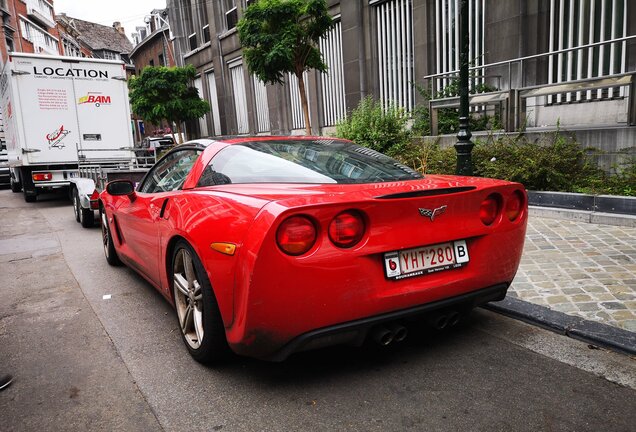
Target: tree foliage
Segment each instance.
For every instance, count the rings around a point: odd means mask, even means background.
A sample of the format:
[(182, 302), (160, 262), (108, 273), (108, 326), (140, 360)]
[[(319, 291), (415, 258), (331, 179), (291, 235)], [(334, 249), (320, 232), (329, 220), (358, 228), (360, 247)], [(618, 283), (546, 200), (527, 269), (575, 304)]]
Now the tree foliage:
[(178, 135), (181, 139), (181, 122), (198, 119), (210, 111), (209, 103), (199, 97), (198, 90), (191, 84), (196, 75), (196, 69), (191, 65), (184, 67), (145, 67), (139, 76), (131, 78), (129, 82), (130, 98), (133, 112), (140, 117), (149, 122), (159, 124), (164, 120), (176, 124)]
[(303, 72), (314, 69), (325, 72), (327, 67), (317, 46), (318, 42), (333, 27), (333, 21), (328, 12), (325, 0), (258, 0), (247, 8), (237, 26), (240, 40), (243, 47), (243, 55), (250, 71), (266, 84), (282, 84), (286, 73), (293, 73), (298, 79), (299, 89), (308, 135), (311, 131)]

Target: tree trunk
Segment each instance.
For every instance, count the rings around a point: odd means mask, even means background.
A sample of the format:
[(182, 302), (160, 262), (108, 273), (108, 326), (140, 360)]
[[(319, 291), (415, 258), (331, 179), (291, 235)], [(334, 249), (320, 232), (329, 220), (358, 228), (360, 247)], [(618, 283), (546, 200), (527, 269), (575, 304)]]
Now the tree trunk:
[(175, 122), (177, 130), (177, 134), (179, 142), (176, 144), (181, 144), (183, 143), (181, 127), (181, 122), (177, 121)]
[(171, 135), (173, 140), (173, 142), (175, 145), (178, 144), (177, 141), (175, 134), (175, 132), (171, 125), (171, 122), (169, 121), (167, 121), (168, 127), (169, 127), (171, 131)]
[(307, 97), (305, 89), (304, 77), (303, 76), (303, 71), (299, 72), (301, 73), (296, 73), (300, 95), (301, 103), (303, 111), (305, 121), (306, 135), (312, 136)]

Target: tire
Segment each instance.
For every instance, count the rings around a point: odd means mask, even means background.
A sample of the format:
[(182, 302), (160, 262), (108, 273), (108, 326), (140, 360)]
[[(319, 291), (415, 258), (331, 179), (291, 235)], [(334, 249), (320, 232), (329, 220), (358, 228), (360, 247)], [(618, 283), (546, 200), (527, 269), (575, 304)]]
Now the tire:
[(224, 327), (216, 299), (207, 275), (200, 260), (190, 245), (184, 241), (179, 241), (175, 246), (172, 258), (172, 284), (177, 320), (182, 338), (189, 352), (196, 361), (205, 364), (216, 363), (226, 358), (229, 353)]
[(76, 222), (80, 222), (80, 210), (81, 206), (80, 205), (79, 194), (77, 188), (73, 188), (72, 191), (72, 195), (73, 209)]
[(80, 208), (80, 222), (83, 228), (89, 228), (94, 227), (95, 223), (94, 212), (92, 209), (88, 209)]
[(20, 183), (18, 182), (14, 182), (12, 178), (10, 181), (10, 188), (13, 193), (18, 193), (22, 191), (22, 188)]
[(122, 263), (118, 256), (114, 245), (113, 240), (110, 229), (108, 225), (107, 217), (105, 211), (102, 209), (100, 209), (100, 223), (102, 234), (102, 238), (105, 257), (108, 263), (112, 266), (120, 266)]
[(81, 223), (82, 227), (87, 228), (94, 227), (95, 223), (94, 212), (91, 208), (87, 209), (82, 208), (78, 190), (75, 187), (73, 190), (73, 202), (76, 221)]

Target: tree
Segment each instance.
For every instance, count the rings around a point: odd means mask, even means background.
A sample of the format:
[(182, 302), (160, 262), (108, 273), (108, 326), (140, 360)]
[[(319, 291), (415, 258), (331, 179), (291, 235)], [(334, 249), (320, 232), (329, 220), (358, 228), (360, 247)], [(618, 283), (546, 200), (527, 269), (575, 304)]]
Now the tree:
[[(181, 122), (198, 119), (211, 110), (208, 102), (201, 99), (196, 88), (191, 86), (192, 81), (196, 75), (196, 69), (191, 65), (184, 67), (145, 67), (138, 77), (133, 76), (129, 82), (130, 98), (133, 112), (140, 117), (151, 123), (160, 124), (163, 119), (171, 124), (175, 122), (179, 138), (179, 143), (182, 143)], [(172, 133), (173, 139), (177, 142), (173, 129)]]
[(307, 99), (303, 74), (306, 70), (315, 69), (325, 73), (327, 68), (316, 45), (333, 26), (333, 21), (328, 12), (325, 0), (259, 0), (247, 8), (237, 26), (240, 40), (243, 47), (243, 55), (250, 71), (266, 84), (283, 84), (284, 73), (293, 73), (297, 78), (307, 135), (311, 135), (311, 129)]

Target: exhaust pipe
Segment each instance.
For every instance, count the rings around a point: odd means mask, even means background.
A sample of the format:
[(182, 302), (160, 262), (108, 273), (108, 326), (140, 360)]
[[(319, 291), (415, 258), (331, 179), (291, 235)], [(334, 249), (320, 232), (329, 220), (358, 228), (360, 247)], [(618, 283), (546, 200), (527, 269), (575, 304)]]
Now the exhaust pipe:
[(376, 343), (382, 346), (386, 346), (390, 344), (394, 339), (394, 335), (392, 331), (383, 326), (375, 326), (372, 331), (372, 337)]
[(427, 320), (430, 325), (437, 330), (441, 330), (445, 328), (448, 324), (448, 316), (444, 314), (440, 313), (435, 313), (431, 315), (430, 315)]
[(397, 342), (401, 342), (406, 338), (408, 334), (408, 330), (405, 326), (398, 324), (395, 323), (388, 326), (393, 335), (393, 341)]
[(449, 313), (448, 318), (448, 326), (455, 326), (459, 323), (461, 319), (461, 315), (458, 311), (453, 311)]

